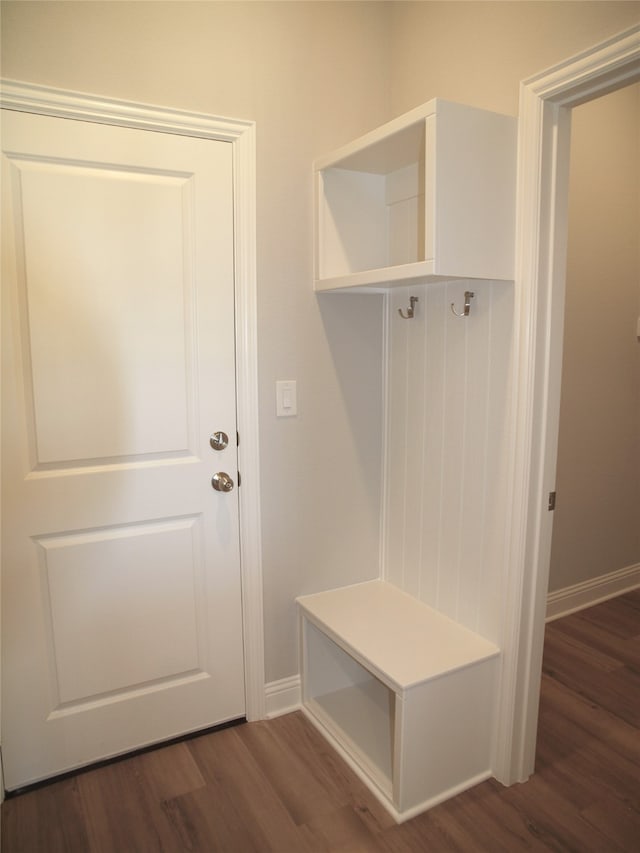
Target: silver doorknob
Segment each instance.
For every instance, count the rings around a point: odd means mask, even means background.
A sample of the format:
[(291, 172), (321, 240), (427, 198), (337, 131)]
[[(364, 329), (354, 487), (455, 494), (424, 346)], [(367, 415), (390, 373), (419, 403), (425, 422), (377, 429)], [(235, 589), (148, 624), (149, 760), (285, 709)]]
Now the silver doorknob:
[(234, 481), (226, 472), (217, 472), (212, 478), (211, 482), (212, 486), (216, 491), (225, 492), (230, 492), (234, 487)]

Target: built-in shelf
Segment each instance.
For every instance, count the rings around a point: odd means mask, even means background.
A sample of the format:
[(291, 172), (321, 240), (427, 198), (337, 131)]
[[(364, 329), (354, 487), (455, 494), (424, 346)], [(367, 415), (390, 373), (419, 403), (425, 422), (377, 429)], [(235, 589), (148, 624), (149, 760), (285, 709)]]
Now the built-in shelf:
[(298, 598), (301, 616), (303, 709), (324, 735), (341, 751), (398, 821), (404, 820), (490, 775), (490, 754), (497, 659), (500, 652), (497, 646), (388, 583), (378, 580)]
[(516, 118), (436, 99), (381, 127), (315, 162), (316, 218), (315, 289), (321, 291), (350, 288), (379, 289), (415, 282), (460, 278), (469, 279), (509, 280), (513, 279), (516, 145)]

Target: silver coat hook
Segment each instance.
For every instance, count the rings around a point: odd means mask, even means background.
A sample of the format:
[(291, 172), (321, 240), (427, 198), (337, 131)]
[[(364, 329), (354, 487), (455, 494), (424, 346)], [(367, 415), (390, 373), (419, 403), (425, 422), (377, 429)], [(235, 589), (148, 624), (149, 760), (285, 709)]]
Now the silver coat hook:
[(402, 309), (399, 308), (398, 311), (399, 315), (404, 319), (412, 319), (414, 316), (414, 308), (415, 304), (419, 301), (419, 298), (415, 296), (411, 296), (409, 299), (410, 305), (405, 315)]
[(469, 316), (470, 310), (470, 301), (475, 295), (475, 293), (471, 291), (465, 291), (464, 296), (464, 309), (462, 313), (456, 312), (453, 301), (451, 304), (451, 310), (454, 315), (458, 317), (465, 317)]

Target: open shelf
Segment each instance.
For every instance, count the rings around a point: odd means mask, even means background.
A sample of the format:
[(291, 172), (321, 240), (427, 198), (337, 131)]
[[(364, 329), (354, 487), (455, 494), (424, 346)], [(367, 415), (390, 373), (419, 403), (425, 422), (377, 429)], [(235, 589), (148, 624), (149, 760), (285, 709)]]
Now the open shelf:
[(350, 288), (384, 288), (395, 284), (456, 278), (513, 279), (515, 188), (516, 122), (514, 118), (436, 99), (389, 123), (316, 162), (316, 256), (315, 289), (320, 291)]

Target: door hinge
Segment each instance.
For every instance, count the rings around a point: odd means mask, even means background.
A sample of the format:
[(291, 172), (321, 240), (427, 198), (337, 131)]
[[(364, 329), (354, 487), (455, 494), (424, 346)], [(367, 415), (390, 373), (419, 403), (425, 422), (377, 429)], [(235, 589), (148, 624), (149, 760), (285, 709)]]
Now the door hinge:
[(236, 441), (238, 447), (239, 445), (239, 431), (236, 431)]
[(237, 473), (237, 484), (239, 488), (241, 485), (241, 476), (239, 470)]
[(557, 492), (553, 491), (549, 493), (548, 500), (548, 511), (554, 511), (556, 506), (556, 493)]

